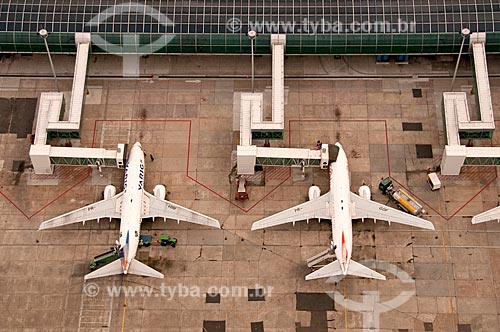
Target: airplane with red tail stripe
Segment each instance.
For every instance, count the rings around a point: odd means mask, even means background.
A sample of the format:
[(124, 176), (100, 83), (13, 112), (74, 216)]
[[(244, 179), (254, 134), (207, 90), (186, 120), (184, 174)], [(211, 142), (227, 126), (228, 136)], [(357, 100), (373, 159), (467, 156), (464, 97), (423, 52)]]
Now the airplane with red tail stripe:
[(433, 224), (426, 220), (372, 201), (369, 187), (364, 185), (359, 188), (359, 195), (350, 192), (350, 175), (347, 157), (340, 143), (337, 142), (333, 148), (333, 161), (330, 165), (330, 191), (322, 196), (319, 187), (313, 185), (309, 190), (309, 201), (257, 221), (252, 224), (252, 231), (292, 222), (294, 225), (296, 221), (314, 219), (331, 219), (332, 231), (332, 240), (331, 247), (325, 253), (329, 253), (331, 258), (335, 255), (336, 260), (307, 275), (306, 280), (336, 276), (348, 275), (385, 280), (385, 276), (351, 259), (353, 239), (352, 232), (352, 219), (361, 219), (370, 218), (375, 220), (385, 220), (425, 229), (434, 230)]

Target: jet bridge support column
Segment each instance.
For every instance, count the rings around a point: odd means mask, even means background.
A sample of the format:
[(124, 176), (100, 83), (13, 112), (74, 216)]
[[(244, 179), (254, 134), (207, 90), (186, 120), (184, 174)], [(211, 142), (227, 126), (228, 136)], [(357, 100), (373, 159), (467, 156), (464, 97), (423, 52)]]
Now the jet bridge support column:
[(477, 106), (480, 118), (480, 121), (474, 121), (470, 119), (470, 110), (467, 101), (467, 96), (465, 92), (443, 92), (443, 104), (447, 144), (445, 147), (441, 163), (441, 174), (446, 175), (459, 175), (462, 166), (467, 165), (496, 165), (500, 157), (499, 148), (473, 147), (467, 147), (461, 144), (460, 139), (491, 139), (495, 127), (485, 50), (486, 33), (473, 33), (470, 37), (470, 47), (472, 54), (474, 73), (474, 88), (477, 101)]
[(284, 56), (286, 41), (286, 35), (275, 34), (271, 36), (272, 60), (272, 121), (266, 121), (264, 117), (264, 97), (263, 93), (242, 93), (240, 105), (240, 142), (237, 148), (237, 173), (247, 175), (254, 174), (254, 168), (257, 162), (259, 148), (252, 144), (252, 133), (282, 133), (284, 128), (284, 103), (285, 99), (284, 80)]
[(67, 147), (53, 147), (47, 144), (47, 140), (51, 137), (79, 137), (82, 113), (85, 95), (85, 85), (91, 39), (90, 33), (75, 33), (75, 42), (77, 46), (77, 51), (72, 89), (67, 120), (60, 120), (64, 110), (64, 93), (47, 92), (41, 93), (39, 100), (37, 120), (34, 143), (31, 147), (29, 153), (35, 174), (52, 174), (54, 165), (95, 166), (110, 166), (123, 168), (126, 150), (123, 144), (119, 144), (117, 150), (110, 150), (91, 148)]
[(284, 58), (286, 42), (286, 35), (280, 34), (271, 35), (272, 55), (272, 122), (283, 131), (284, 126), (284, 101), (285, 97), (284, 74)]

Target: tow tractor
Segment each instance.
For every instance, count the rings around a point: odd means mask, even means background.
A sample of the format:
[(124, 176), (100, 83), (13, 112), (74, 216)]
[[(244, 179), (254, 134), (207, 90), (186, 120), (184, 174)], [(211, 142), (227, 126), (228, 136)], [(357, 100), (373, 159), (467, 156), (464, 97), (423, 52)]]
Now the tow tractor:
[(138, 246), (140, 249), (143, 245), (145, 247), (149, 247), (151, 245), (152, 241), (152, 236), (150, 235), (140, 235)]
[(390, 177), (387, 177), (380, 182), (379, 187), (383, 194), (387, 195), (394, 200), (398, 207), (402, 210), (410, 214), (417, 216), (426, 212), (423, 208), (409, 193), (402, 189), (395, 189), (392, 181)]
[(160, 234), (160, 244), (161, 246), (165, 246), (169, 245), (173, 248), (175, 248), (177, 243), (177, 238), (173, 238), (169, 236), (166, 234)]

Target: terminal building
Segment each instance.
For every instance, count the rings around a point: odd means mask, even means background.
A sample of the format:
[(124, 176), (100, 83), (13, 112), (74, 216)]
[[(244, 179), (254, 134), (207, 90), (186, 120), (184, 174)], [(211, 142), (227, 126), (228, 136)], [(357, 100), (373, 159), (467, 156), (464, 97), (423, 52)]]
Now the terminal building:
[(45, 29), (49, 32), (48, 43), (53, 53), (76, 53), (74, 32), (92, 32), (92, 53), (186, 53), (245, 54), (250, 53), (250, 41), (245, 34), (251, 29), (260, 34), (255, 43), (255, 53), (260, 54), (270, 54), (270, 34), (286, 34), (286, 54), (442, 54), (459, 53), (462, 38), (459, 32), (466, 27), (472, 32), (486, 32), (486, 52), (500, 52), (500, 3), (495, 0), (458, 0), (454, 1), (436, 0), (278, 0), (274, 1), (254, 0), (217, 0), (195, 1), (163, 0), (145, 1), (140, 4), (122, 1), (105, 0), (101, 1), (89, 0), (7, 0), (0, 3), (0, 52), (45, 52), (44, 44), (37, 34), (40, 29)]
[(0, 6), (0, 53), (76, 53), (75, 71), (68, 120), (60, 120), (65, 99), (62, 93), (41, 94), (35, 142), (30, 154), (36, 173), (52, 173), (53, 165), (61, 162), (78, 165), (88, 163), (98, 166), (122, 166), (124, 147), (118, 147), (117, 151), (71, 150), (58, 151), (46, 143), (49, 137), (79, 138), (89, 54), (109, 53), (123, 56), (124, 69), (137, 66), (126, 66), (127, 61), (138, 61), (139, 55), (158, 54), (272, 54), (272, 121), (263, 116), (264, 94), (255, 92), (240, 95), (240, 143), (237, 150), (238, 174), (253, 174), (257, 164), (307, 167), (311, 165), (326, 167), (330, 156), (326, 146), (319, 151), (298, 150), (290, 157), (290, 150), (259, 149), (251, 139), (281, 139), (284, 127), (285, 94), (284, 75), (285, 55), (317, 54), (348, 55), (377, 55), (377, 61), (387, 62), (390, 55), (396, 56), (396, 62), (406, 63), (410, 55), (460, 54), (468, 52), (473, 60), (474, 88), (481, 120), (470, 120), (466, 92), (443, 94), (443, 107), (448, 142), (443, 153), (442, 174), (458, 175), (463, 165), (497, 165), (500, 158), (500, 148), (473, 148), (462, 145), (461, 139), (490, 139), (495, 128), (485, 53), (500, 53), (500, 4), (495, 0), (465, 0), (450, 2), (442, 0), (355, 0), (249, 1), (209, 0), (199, 1), (159, 0), (138, 2), (82, 0), (42, 1), (4, 1)]

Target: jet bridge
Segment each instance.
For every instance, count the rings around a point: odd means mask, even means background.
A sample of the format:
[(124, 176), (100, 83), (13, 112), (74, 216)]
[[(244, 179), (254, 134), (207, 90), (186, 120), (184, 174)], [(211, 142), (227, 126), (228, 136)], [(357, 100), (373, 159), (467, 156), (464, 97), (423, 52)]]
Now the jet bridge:
[(486, 33), (473, 33), (470, 38), (470, 47), (472, 54), (474, 73), (474, 88), (480, 120), (474, 121), (470, 119), (469, 108), (467, 101), (467, 96), (465, 92), (443, 92), (443, 104), (445, 125), (447, 140), (441, 163), (441, 174), (446, 175), (458, 175), (462, 166), (466, 165), (483, 166), (500, 164), (500, 148), (486, 147), (467, 147), (460, 142), (461, 139), (491, 139), (495, 128), (485, 49)]
[(307, 167), (315, 166), (316, 167), (327, 168), (332, 160), (336, 160), (339, 148), (333, 145), (322, 144), (320, 149), (281, 148), (259, 147), (252, 145), (252, 134), (257, 133), (263, 134), (283, 131), (284, 127), (284, 54), (286, 42), (286, 35), (271, 35), (272, 59), (272, 121), (265, 121), (263, 113), (263, 93), (242, 93), (240, 103), (240, 142), (237, 148), (237, 174), (242, 175), (252, 175), (256, 166)]
[(79, 138), (83, 105), (85, 94), (85, 85), (91, 39), (90, 33), (75, 33), (75, 42), (77, 46), (77, 51), (71, 96), (68, 113), (66, 119), (64, 114), (65, 104), (63, 93), (53, 92), (41, 93), (38, 105), (38, 112), (34, 143), (30, 149), (30, 158), (35, 174), (52, 174), (54, 165), (63, 165), (86, 166), (91, 165), (99, 167), (103, 166), (124, 167), (126, 149), (124, 144), (119, 144), (117, 150), (110, 150), (89, 148), (55, 147), (48, 145), (47, 141), (52, 138)]
[(59, 147), (47, 145), (31, 145), (30, 156), (34, 169), (35, 174), (53, 174), (54, 165), (84, 166), (107, 167), (114, 167), (123, 168), (126, 161), (126, 153), (127, 149), (125, 144), (118, 144), (117, 150), (108, 150), (100, 148)]
[(254, 174), (255, 166), (270, 166), (293, 167), (319, 167), (326, 169), (331, 161), (330, 154), (331, 147), (327, 144), (322, 144), (321, 150), (313, 149), (315, 150), (295, 148), (277, 148), (250, 146), (245, 146), (239, 145), (237, 152), (238, 157), (237, 172), (240, 175), (250, 175)]

